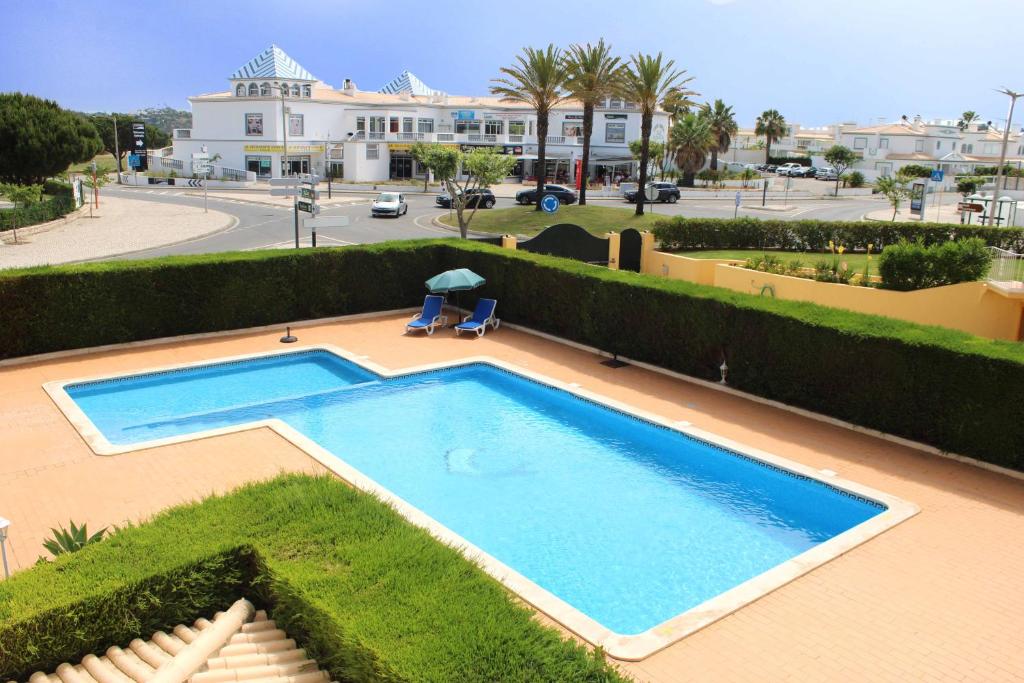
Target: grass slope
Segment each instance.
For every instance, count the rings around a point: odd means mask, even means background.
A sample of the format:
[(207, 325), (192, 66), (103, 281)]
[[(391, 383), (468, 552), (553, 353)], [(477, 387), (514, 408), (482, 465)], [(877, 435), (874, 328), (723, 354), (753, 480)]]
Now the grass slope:
[[(165, 511), (146, 524), (125, 530), (76, 554), (27, 570), (0, 584), (0, 662), (11, 656), (12, 626), (55, 608), (79, 622), (62, 628), (56, 638), (74, 638), (109, 625), (115, 633), (130, 616), (104, 606), (98, 615), (75, 606), (79, 601), (138, 584), (148, 576), (241, 544), (251, 546), (259, 559), (259, 577), (246, 596), (270, 605), (274, 618), (332, 673), (332, 680), (455, 681), (622, 681), (598, 652), (591, 652), (534, 621), (530, 611), (513, 601), (503, 587), (453, 549), (442, 544), (369, 495), (352, 489), (333, 477), (287, 475), (265, 483), (248, 485), (230, 494)], [(25, 643), (34, 631), (22, 628), (14, 649), (36, 647), (44, 657), (57, 648), (46, 642)]]
[[(611, 230), (620, 231), (626, 228), (649, 229), (658, 216), (649, 212), (641, 217), (635, 216), (633, 208), (625, 208), (589, 205), (563, 205), (555, 214), (535, 211), (534, 206), (520, 206), (498, 209), (479, 209), (470, 224), (471, 231), (532, 236), (549, 226), (561, 223), (569, 223), (579, 225), (592, 233), (602, 235)], [(457, 227), (457, 220), (452, 213), (451, 221), (447, 213), (440, 218), (447, 225)]]

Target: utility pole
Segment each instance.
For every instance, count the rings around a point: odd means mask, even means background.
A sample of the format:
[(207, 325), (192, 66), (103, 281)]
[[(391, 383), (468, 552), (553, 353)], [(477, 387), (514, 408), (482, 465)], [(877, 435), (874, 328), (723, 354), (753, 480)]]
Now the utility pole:
[(1000, 157), (995, 178), (995, 185), (993, 190), (992, 205), (989, 218), (989, 225), (996, 225), (995, 219), (999, 213), (998, 204), (998, 192), (1006, 157), (1007, 147), (1014, 109), (1017, 98), (1021, 97), (1024, 93), (1016, 92), (1010, 90), (1005, 87), (996, 91), (1010, 97), (1009, 111), (1004, 129), (1001, 146)]
[(117, 181), (119, 185), (122, 184), (121, 174), (122, 170), (121, 160), (120, 156), (116, 115), (111, 114), (113, 125), (113, 129), (115, 152), (115, 157), (117, 165)]

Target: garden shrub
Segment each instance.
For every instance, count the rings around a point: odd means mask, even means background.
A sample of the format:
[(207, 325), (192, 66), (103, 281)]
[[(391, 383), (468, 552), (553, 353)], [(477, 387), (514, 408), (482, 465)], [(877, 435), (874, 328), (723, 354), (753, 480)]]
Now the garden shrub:
[[(426, 278), (450, 268), (469, 267), (488, 280), (481, 293), (498, 299), (503, 320), (703, 379), (717, 380), (723, 358), (730, 365), (729, 383), (737, 389), (1009, 467), (1021, 467), (1024, 456), (1024, 431), (1004, 427), (1019, 420), (1019, 406), (1024, 404), (1024, 347), (1017, 343), (983, 339), (960, 332), (793, 301), (771, 299), (659, 277), (605, 269), (578, 262), (452, 239), (415, 241), (333, 249), (225, 254), (44, 268), (0, 273), (0, 308), (6, 320), (0, 327), (0, 355), (8, 357), (197, 332), (205, 332), (420, 305)], [(760, 221), (728, 222), (731, 231), (745, 227), (753, 235), (763, 234)], [(832, 238), (821, 224), (809, 223), (822, 231), (813, 239)], [(936, 234), (948, 239), (950, 226), (935, 226)], [(857, 377), (858, 391), (844, 390), (850, 377)]]
[(920, 240), (912, 242), (905, 240), (885, 248), (880, 256), (879, 269), (883, 288), (906, 291), (973, 281), (983, 278), (991, 265), (992, 255), (982, 240), (977, 237), (955, 241), (926, 245)]
[(264, 609), (337, 681), (570, 681), (614, 683), (622, 680), (598, 651), (592, 652), (535, 621), (531, 610), (519, 605), (500, 584), (459, 553), (408, 522), (387, 505), (331, 476), (286, 475), (265, 483), (250, 484), (230, 494), (175, 508), (65, 558), (20, 572), (0, 585), (0, 680), (26, 680), (33, 670), (53, 671), (56, 665), (141, 637), (220, 611), (242, 596)]
[(685, 251), (719, 249), (777, 249), (787, 251), (828, 251), (830, 241), (851, 251), (865, 251), (870, 243), (877, 250), (904, 240), (914, 241), (919, 238), (927, 245), (977, 236), (988, 245), (1019, 253), (1024, 251), (1024, 228), (932, 223), (897, 223), (874, 221), (765, 220), (747, 217), (734, 219), (676, 217), (658, 219), (653, 226), (654, 235), (665, 251)]
[(850, 188), (860, 188), (864, 186), (866, 180), (864, 174), (859, 171), (851, 171), (847, 176), (847, 183)]
[(899, 168), (899, 174), (909, 178), (929, 178), (933, 170), (931, 167), (918, 164), (909, 164)]

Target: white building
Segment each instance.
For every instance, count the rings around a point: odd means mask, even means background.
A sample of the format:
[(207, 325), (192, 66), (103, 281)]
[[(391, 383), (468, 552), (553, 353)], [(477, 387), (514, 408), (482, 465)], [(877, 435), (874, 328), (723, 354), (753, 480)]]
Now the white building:
[[(221, 166), (255, 172), (259, 178), (281, 177), (285, 155), (285, 126), (287, 130), (287, 158), (291, 173), (332, 171), (336, 177), (357, 182), (424, 177), (408, 151), (414, 141), (423, 141), (464, 146), (496, 146), (520, 159), (509, 181), (532, 181), (537, 171), (536, 113), (527, 106), (490, 97), (453, 96), (429, 87), (408, 71), (375, 92), (360, 91), (349, 78), (337, 89), (315, 77), (276, 46), (271, 46), (232, 74), (228, 91), (190, 97), (194, 127), (174, 131), (172, 158), (183, 162), (183, 173), (190, 173), (191, 155), (205, 147), (210, 155), (219, 154)], [(634, 166), (627, 143), (640, 137), (640, 113), (633, 105), (611, 97), (595, 113), (591, 147), (591, 180), (629, 173)], [(575, 101), (564, 101), (550, 115), (546, 151), (548, 177), (574, 182), (576, 161), (582, 154), (582, 107)], [(660, 111), (654, 119), (652, 140), (665, 141), (669, 117)]]

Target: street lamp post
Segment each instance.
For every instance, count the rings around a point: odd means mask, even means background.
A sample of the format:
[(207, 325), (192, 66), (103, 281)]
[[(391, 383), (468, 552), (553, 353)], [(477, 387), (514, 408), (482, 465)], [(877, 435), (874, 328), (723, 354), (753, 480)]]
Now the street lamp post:
[(1010, 90), (1005, 87), (996, 91), (1008, 96), (1010, 99), (1009, 111), (1004, 129), (1001, 147), (1000, 156), (995, 179), (995, 186), (993, 192), (993, 202), (989, 217), (989, 225), (995, 225), (996, 212), (998, 211), (998, 200), (999, 187), (1005, 162), (1010, 129), (1015, 105), (1017, 98), (1021, 97), (1024, 93), (1016, 92)]
[(10, 574), (9, 569), (6, 551), (6, 541), (8, 530), (10, 523), (7, 519), (0, 517), (0, 558), (2, 558), (2, 562), (5, 578), (9, 578)]

